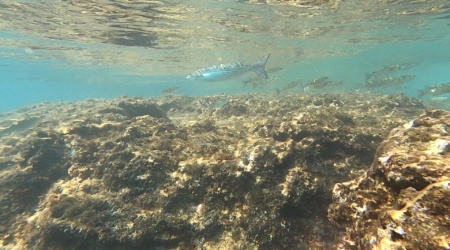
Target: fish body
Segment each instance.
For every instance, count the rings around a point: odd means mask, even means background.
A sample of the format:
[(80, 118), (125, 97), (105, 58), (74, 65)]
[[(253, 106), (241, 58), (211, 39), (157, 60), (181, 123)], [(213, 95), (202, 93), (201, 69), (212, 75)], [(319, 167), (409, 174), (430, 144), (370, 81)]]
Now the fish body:
[(435, 95), (439, 95), (443, 94), (450, 93), (450, 82), (447, 83), (437, 84), (433, 86), (422, 90), (418, 90), (419, 97), (421, 97), (428, 94)]
[(178, 85), (177, 87), (170, 87), (162, 90), (161, 92), (165, 94), (173, 93), (174, 92), (179, 89)]
[(366, 73), (366, 80), (368, 80), (376, 78), (385, 78), (391, 74), (396, 72), (398, 71), (407, 70), (417, 66), (420, 63), (416, 62), (409, 62), (405, 63), (397, 64), (385, 66), (383, 69), (375, 71), (371, 73)]
[(307, 92), (313, 90), (318, 90), (320, 89), (331, 88), (340, 86), (345, 82), (341, 81), (333, 81), (328, 78), (330, 77), (322, 77), (315, 79), (308, 82), (304, 88), (304, 92)]
[(334, 87), (339, 86), (343, 84), (343, 81), (334, 82), (334, 81), (329, 80), (329, 78), (327, 77), (321, 77), (308, 82), (306, 88), (313, 89), (320, 89), (328, 87)]
[(325, 83), (329, 81), (329, 77), (321, 77), (310, 81), (307, 85), (320, 85)]
[(310, 90), (316, 89), (317, 90), (321, 89), (337, 87), (343, 85), (344, 81), (327, 81), (320, 84), (315, 84), (307, 85), (304, 89), (305, 93), (306, 92)]
[(299, 86), (303, 86), (303, 80), (297, 80), (299, 81), (294, 81), (290, 83), (281, 89), (276, 89), (276, 93), (279, 94), (286, 92), (286, 91), (294, 89), (298, 87)]
[(385, 70), (393, 72), (403, 70), (407, 70), (417, 66), (418, 64), (419, 66), (419, 62), (406, 62), (408, 63), (403, 63), (399, 64), (391, 65), (385, 67)]
[(417, 76), (413, 75), (401, 75), (403, 76), (398, 76), (388, 77), (370, 80), (366, 81), (365, 86), (366, 87), (370, 88), (381, 87), (386, 87), (384, 86), (390, 87), (400, 85), (415, 78)]
[(230, 79), (244, 74), (248, 72), (252, 71), (263, 77), (268, 78), (265, 68), (266, 63), (270, 55), (270, 53), (254, 63), (248, 64), (240, 62), (221, 64), (216, 65), (200, 69), (186, 76), (187, 79), (191, 79), (207, 81), (221, 81)]

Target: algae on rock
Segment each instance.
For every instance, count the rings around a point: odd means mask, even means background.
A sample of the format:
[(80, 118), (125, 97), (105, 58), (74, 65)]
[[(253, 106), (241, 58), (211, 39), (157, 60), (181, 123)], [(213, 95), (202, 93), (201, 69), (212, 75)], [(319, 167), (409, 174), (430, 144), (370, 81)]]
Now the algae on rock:
[[(4, 134), (0, 139), (1, 193), (0, 209), (3, 221), (0, 230), (2, 248), (45, 249), (140, 249), (144, 248), (223, 249), (235, 248), (256, 249), (300, 249), (332, 247), (336, 246), (340, 229), (328, 221), (327, 209), (332, 199), (332, 187), (336, 183), (350, 180), (369, 167), (375, 155), (376, 149), (390, 129), (397, 127), (422, 113), (424, 108), (418, 100), (401, 95), (387, 95), (340, 93), (318, 96), (297, 95), (278, 97), (259, 95), (247, 95), (200, 97), (126, 98), (111, 100), (91, 100), (74, 103), (42, 105), (27, 111), (29, 116), (44, 115), (33, 128)], [(405, 181), (421, 181), (405, 175)], [(435, 150), (444, 147), (442, 143), (433, 145)]]
[(341, 244), (347, 249), (450, 249), (450, 138), (450, 112), (435, 110), (429, 110), (418, 118), (403, 126), (393, 129), (386, 140), (380, 144), (374, 161), (370, 169), (363, 175), (352, 181), (336, 184), (333, 190), (333, 203), (328, 210), (330, 219), (346, 227), (347, 231), (342, 235)]

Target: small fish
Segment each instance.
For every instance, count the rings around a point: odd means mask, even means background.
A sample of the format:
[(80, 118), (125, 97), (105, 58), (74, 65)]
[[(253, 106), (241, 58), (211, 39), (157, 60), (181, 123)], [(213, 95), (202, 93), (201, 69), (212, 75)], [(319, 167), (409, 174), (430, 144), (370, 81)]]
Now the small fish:
[(165, 94), (173, 93), (174, 92), (180, 88), (181, 87), (176, 86), (178, 87), (170, 87), (162, 90), (161, 92)]
[(339, 86), (343, 84), (343, 81), (332, 81), (327, 77), (322, 77), (311, 81), (306, 84), (306, 88), (313, 89), (320, 89), (328, 87), (335, 87)]
[(420, 98), (421, 97), (428, 94), (435, 95), (439, 95), (443, 94), (450, 93), (450, 82), (447, 83), (437, 84), (433, 86), (422, 90), (418, 90), (418, 94)]
[(280, 94), (286, 91), (291, 90), (299, 86), (303, 86), (303, 80), (297, 80), (299, 81), (294, 81), (290, 83), (281, 89), (276, 89), (276, 93), (279, 94)]
[(397, 64), (385, 66), (383, 69), (375, 71), (371, 73), (366, 73), (366, 81), (376, 78), (384, 78), (395, 72), (403, 70), (411, 69), (411, 68), (415, 67), (420, 64), (417, 62), (407, 62), (405, 63)]
[(327, 81), (322, 84), (318, 85), (316, 84), (312, 85), (308, 85), (305, 87), (304, 88), (304, 92), (308, 92), (309, 91), (323, 89), (328, 88), (332, 88), (337, 87), (343, 85), (344, 81)]
[(186, 76), (187, 79), (191, 79), (207, 81), (221, 81), (233, 78), (244, 74), (248, 72), (253, 71), (259, 75), (265, 77), (266, 79), (268, 78), (267, 74), (265, 70), (265, 66), (270, 54), (268, 54), (256, 62), (251, 64), (247, 64), (242, 62), (230, 63), (216, 65), (200, 69)]
[(328, 79), (330, 78), (326, 77), (321, 77), (308, 82), (304, 88), (303, 91), (306, 93), (314, 90), (327, 89), (340, 86), (345, 82), (343, 81), (333, 81)]
[(415, 78), (417, 76), (413, 75), (403, 75), (401, 76), (397, 76), (382, 78), (370, 80), (366, 81), (365, 85), (364, 86), (369, 88), (384, 87), (386, 86), (389, 87), (400, 85)]
[(385, 70), (389, 71), (393, 71), (393, 72), (402, 70), (406, 70), (410, 69), (419, 65), (419, 62), (405, 62), (407, 63), (403, 63), (394, 65), (390, 65), (385, 67)]
[(329, 77), (321, 77), (310, 81), (307, 85), (320, 85), (328, 81), (329, 81)]

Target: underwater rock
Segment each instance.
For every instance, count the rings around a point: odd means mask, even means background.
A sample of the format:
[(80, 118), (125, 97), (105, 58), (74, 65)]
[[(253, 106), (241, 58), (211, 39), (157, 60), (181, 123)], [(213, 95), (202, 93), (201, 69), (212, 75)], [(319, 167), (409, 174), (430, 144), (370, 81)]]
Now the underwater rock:
[(231, 102), (228, 103), (221, 107), (216, 111), (216, 115), (221, 116), (229, 117), (232, 116), (239, 116), (244, 115), (247, 113), (248, 109), (246, 105), (241, 103)]
[(32, 116), (30, 117), (20, 117), (19, 119), (15, 119), (3, 120), (1, 124), (0, 125), (0, 136), (13, 132), (18, 132), (26, 130), (34, 126), (39, 121), (39, 117)]
[(149, 115), (156, 118), (163, 118), (167, 119), (168, 118), (166, 112), (160, 108), (157, 104), (151, 103), (146, 102), (148, 101), (137, 99), (132, 100), (122, 101), (116, 105), (124, 110), (125, 110), (125, 114), (129, 117), (134, 117), (138, 116)]
[(377, 151), (375, 159), (370, 169), (366, 171), (363, 175), (352, 181), (335, 184), (333, 191), (333, 201), (329, 209), (329, 219), (347, 228), (346, 233), (342, 235), (341, 242), (345, 249), (450, 249), (450, 231), (449, 227), (450, 199), (450, 112), (435, 110), (429, 110), (418, 118), (403, 126), (393, 129), (386, 140), (381, 143)]
[[(26, 117), (42, 117), (29, 129), (15, 131), (11, 130), (0, 137), (0, 248), (37, 249), (141, 249), (146, 248), (215, 249), (232, 247), (247, 249), (290, 249), (333, 248), (338, 244), (340, 228), (328, 221), (327, 210), (332, 200), (332, 188), (335, 183), (345, 182), (359, 175), (371, 165), (377, 149), (388, 131), (422, 114), (425, 107), (416, 99), (400, 95), (344, 93), (322, 95), (286, 95), (281, 97), (265, 95), (221, 95), (205, 97), (122, 98), (110, 100), (90, 100), (72, 103), (40, 105), (19, 114)], [(398, 181), (398, 191), (405, 185), (411, 185), (419, 192), (423, 185), (432, 181), (425, 178), (425, 182), (405, 173), (404, 178)], [(448, 146), (442, 139), (430, 142), (430, 153), (446, 154)], [(405, 205), (414, 190), (403, 193)], [(11, 120), (15, 114), (3, 115), (2, 120)], [(418, 118), (414, 124), (424, 123)]]

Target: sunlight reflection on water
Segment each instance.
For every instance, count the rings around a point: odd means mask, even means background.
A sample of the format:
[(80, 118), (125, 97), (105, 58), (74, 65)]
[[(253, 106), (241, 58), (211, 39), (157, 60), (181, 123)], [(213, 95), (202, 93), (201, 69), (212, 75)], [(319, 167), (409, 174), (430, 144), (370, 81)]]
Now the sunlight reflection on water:
[[(399, 1), (389, 4), (383, 1), (368, 1), (364, 3), (352, 1), (327, 1), (326, 5), (318, 1), (267, 1), (267, 4), (252, 4), (260, 1), (244, 1), (245, 3), (233, 1), (184, 1), (180, 3), (173, 1), (51, 1), (39, 2), (6, 0), (0, 5), (0, 19), (3, 19), (1, 30), (22, 34), (17, 37), (0, 36), (3, 49), (25, 49), (31, 57), (64, 58), (81, 63), (91, 61), (91, 63), (132, 65), (137, 68), (141, 65), (149, 65), (153, 72), (164, 74), (172, 74), (174, 68), (188, 70), (217, 62), (256, 57), (269, 52), (276, 53), (283, 59), (276, 63), (292, 63), (306, 57), (311, 58), (359, 53), (361, 49), (357, 46), (372, 46), (380, 43), (442, 38), (447, 33), (438, 27), (431, 27), (432, 23), (423, 13), (445, 13), (450, 7), (442, 1)], [(23, 56), (23, 53), (11, 52), (6, 56)], [(27, 18), (16, 18), (18, 13)]]

